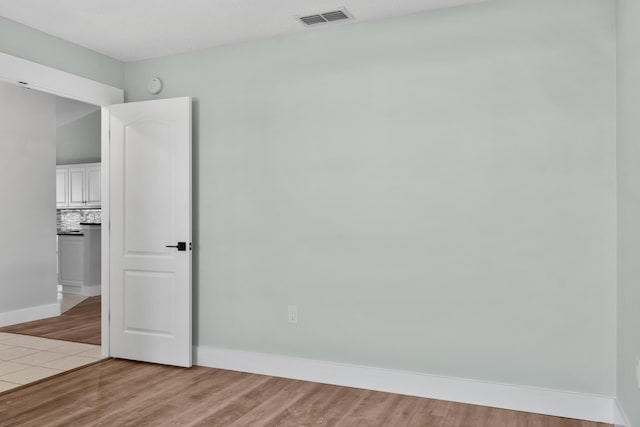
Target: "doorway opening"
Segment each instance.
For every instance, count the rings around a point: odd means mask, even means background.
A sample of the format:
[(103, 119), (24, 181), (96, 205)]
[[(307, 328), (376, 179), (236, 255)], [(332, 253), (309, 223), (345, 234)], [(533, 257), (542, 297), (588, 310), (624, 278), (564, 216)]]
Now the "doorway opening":
[[(93, 219), (99, 218), (101, 120), (96, 107), (67, 102), (55, 96), (0, 81), (0, 135), (3, 141), (0, 150), (4, 180), (0, 193), (11, 209), (3, 209), (1, 220), (6, 228), (6, 246), (1, 257), (0, 280), (3, 296), (0, 307), (0, 391), (6, 391), (72, 369), (101, 360), (100, 263), (100, 225), (95, 221), (85, 230), (81, 224), (67, 224), (71, 213), (85, 217), (89, 216), (85, 210), (64, 211), (59, 208), (69, 208), (70, 192), (83, 192), (92, 187), (92, 200)], [(88, 186), (81, 180), (76, 188), (71, 188), (72, 180), (59, 172), (66, 167), (66, 172), (79, 170), (78, 163), (70, 160), (73, 166), (56, 166), (56, 146), (71, 141), (82, 148), (93, 140), (97, 151), (97, 178), (89, 174), (96, 183)], [(61, 237), (69, 238), (70, 247), (62, 246)], [(97, 121), (93, 119), (90, 127), (84, 123), (97, 113)], [(89, 297), (99, 298), (88, 302)]]
[[(101, 181), (101, 111), (97, 106), (61, 97), (56, 97), (56, 213), (57, 287), (61, 316), (77, 318), (78, 322), (84, 325), (83, 332), (67, 336), (70, 341), (75, 340), (100, 345), (101, 245), (102, 200)], [(70, 310), (80, 304), (82, 309)]]
[[(40, 220), (43, 212), (31, 212), (46, 207), (49, 215), (55, 215), (55, 223), (47, 221), (52, 226), (50, 238), (55, 240), (56, 279), (45, 280), (53, 289), (42, 289), (48, 295), (56, 294), (60, 315), (28, 322), (22, 322), (0, 328), (0, 332), (21, 334), (97, 345), (101, 345), (101, 222), (102, 218), (101, 189), (101, 112), (99, 107), (89, 104), (53, 95), (35, 94), (27, 88), (10, 88), (23, 96), (40, 100), (44, 105), (42, 118), (55, 117), (55, 133), (51, 135), (51, 123), (33, 121), (29, 126), (46, 128), (39, 133), (52, 141), (42, 141), (25, 156), (34, 158), (34, 168), (55, 168), (55, 187), (40, 178), (54, 175), (49, 172), (40, 177), (34, 187), (46, 186), (53, 194), (47, 194), (47, 202), (40, 202), (32, 208), (17, 207), (24, 214), (34, 214)], [(55, 160), (49, 164), (38, 158), (50, 153), (49, 144), (55, 144)], [(25, 295), (25, 304), (38, 305), (39, 295)], [(49, 242), (31, 241), (49, 249)], [(26, 119), (31, 114), (25, 107), (21, 113)], [(48, 203), (55, 197), (55, 208)], [(43, 196), (35, 193), (34, 198)], [(21, 132), (16, 132), (19, 139)], [(31, 296), (34, 301), (27, 301)]]
[[(22, 59), (0, 53), (0, 79), (29, 92), (60, 96), (98, 106), (100, 114), (101, 165), (92, 172), (85, 168), (84, 173), (70, 169), (60, 173), (60, 188), (72, 188), (68, 181), (85, 182), (85, 188), (91, 190), (90, 177), (101, 184), (101, 223), (106, 224), (91, 242), (100, 247), (101, 341), (102, 355), (142, 361), (190, 367), (192, 362), (191, 270), (192, 266), (191, 189), (191, 97), (185, 97), (123, 104), (124, 92), (120, 89)], [(51, 317), (50, 306), (46, 317), (36, 310), (18, 313), (33, 320)], [(93, 201), (92, 195), (83, 190), (79, 199), (87, 209)], [(94, 281), (87, 281), (89, 285), (79, 294), (92, 297)], [(67, 201), (68, 207), (79, 200), (71, 191)], [(26, 258), (22, 270), (27, 271), (32, 263)], [(62, 293), (73, 284), (62, 281)], [(76, 253), (88, 254), (77, 243)], [(55, 303), (57, 315), (60, 307)], [(52, 176), (50, 181), (58, 183)]]

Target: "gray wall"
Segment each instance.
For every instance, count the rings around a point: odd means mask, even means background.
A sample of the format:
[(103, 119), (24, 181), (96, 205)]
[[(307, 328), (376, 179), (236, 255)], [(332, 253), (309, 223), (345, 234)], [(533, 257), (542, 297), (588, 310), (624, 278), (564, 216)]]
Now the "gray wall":
[[(195, 99), (194, 148), (195, 186), (195, 339), (198, 345), (233, 348), (608, 395), (615, 395), (616, 238), (615, 109), (615, 3), (598, 0), (498, 0), (471, 6), (379, 22), (334, 27), (292, 36), (125, 64), (126, 91), (129, 102), (155, 98), (146, 92), (147, 81), (156, 74), (166, 82), (161, 97), (192, 95)], [(286, 324), (287, 304), (299, 304), (299, 325)]]
[(640, 21), (640, 5), (637, 1), (627, 0), (620, 0), (618, 4), (619, 42), (618, 61), (619, 65), (618, 118), (618, 244), (619, 269), (618, 274), (618, 356), (617, 395), (634, 426), (640, 426), (640, 392), (636, 370), (640, 357), (640, 122), (638, 118), (640, 114), (640, 29), (638, 25)]
[(101, 162), (101, 111), (97, 110), (76, 120), (58, 127), (56, 133), (56, 165), (68, 164)]
[(55, 97), (35, 91), (0, 82), (0, 169), (2, 173), (0, 181), (0, 198), (2, 205), (0, 212), (0, 223), (3, 227), (0, 249), (0, 313), (57, 303), (56, 248), (55, 232), (56, 226), (55, 209), (55, 128), (56, 122)]
[(0, 16), (0, 52), (19, 57), (104, 83), (113, 86), (122, 88), (124, 84), (124, 68), (122, 62), (23, 25)]

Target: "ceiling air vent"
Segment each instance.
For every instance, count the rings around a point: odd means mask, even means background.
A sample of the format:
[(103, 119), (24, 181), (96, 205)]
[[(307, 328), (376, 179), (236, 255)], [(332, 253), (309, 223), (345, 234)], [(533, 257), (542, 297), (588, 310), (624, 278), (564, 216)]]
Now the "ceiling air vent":
[(308, 26), (327, 23), (344, 20), (352, 19), (352, 16), (344, 9), (312, 15), (304, 16), (299, 18), (299, 20)]
[(348, 17), (345, 12), (341, 11), (332, 11), (334, 12), (329, 12), (322, 14), (322, 16), (327, 22), (331, 22), (345, 19), (349, 19), (349, 15)]
[(308, 25), (312, 25), (317, 24), (324, 23), (328, 22), (320, 15), (311, 15), (309, 16), (305, 16), (300, 18), (300, 19), (304, 24)]

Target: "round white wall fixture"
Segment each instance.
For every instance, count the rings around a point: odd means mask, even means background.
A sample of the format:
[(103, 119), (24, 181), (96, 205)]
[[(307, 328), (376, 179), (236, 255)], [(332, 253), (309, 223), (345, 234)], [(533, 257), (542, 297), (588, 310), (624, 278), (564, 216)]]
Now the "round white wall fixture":
[(149, 81), (148, 86), (148, 91), (152, 94), (158, 94), (162, 89), (162, 83), (161, 79), (157, 77), (154, 77)]

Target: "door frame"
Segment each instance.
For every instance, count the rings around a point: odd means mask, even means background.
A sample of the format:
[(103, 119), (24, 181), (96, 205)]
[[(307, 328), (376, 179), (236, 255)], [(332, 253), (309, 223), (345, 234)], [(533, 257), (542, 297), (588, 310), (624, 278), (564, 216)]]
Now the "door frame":
[(110, 196), (109, 185), (110, 181), (109, 118), (109, 105), (124, 103), (124, 90), (70, 73), (0, 52), (0, 81), (25, 87), (58, 96), (67, 98), (101, 107), (101, 169), (102, 216), (101, 239), (101, 303), (101, 351), (104, 356), (110, 356), (109, 334), (110, 290), (109, 272), (110, 268)]

